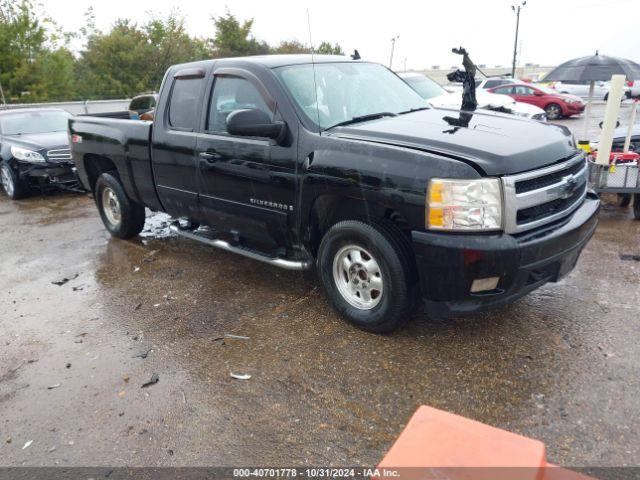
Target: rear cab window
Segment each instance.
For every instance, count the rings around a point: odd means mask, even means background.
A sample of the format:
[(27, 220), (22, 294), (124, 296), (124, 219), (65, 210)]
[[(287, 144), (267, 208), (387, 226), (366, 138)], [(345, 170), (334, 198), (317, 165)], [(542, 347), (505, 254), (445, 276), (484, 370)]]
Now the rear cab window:
[(200, 99), (203, 78), (176, 78), (172, 87), (168, 113), (168, 123), (171, 128), (186, 131), (195, 131), (198, 121), (198, 103)]

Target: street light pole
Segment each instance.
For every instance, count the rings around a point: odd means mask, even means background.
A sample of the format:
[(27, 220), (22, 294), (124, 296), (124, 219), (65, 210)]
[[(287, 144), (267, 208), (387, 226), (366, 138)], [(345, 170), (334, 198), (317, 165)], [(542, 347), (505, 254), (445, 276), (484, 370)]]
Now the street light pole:
[(394, 52), (395, 44), (397, 40), (398, 38), (399, 40), (399, 34), (391, 39), (391, 52), (390, 56), (389, 69), (392, 69), (392, 65)]
[(512, 5), (511, 7), (514, 12), (516, 12), (516, 26), (514, 46), (513, 54), (512, 71), (512, 78), (515, 78), (516, 61), (517, 53), (518, 36), (519, 30), (519, 21), (521, 8), (522, 8), (527, 4), (526, 0), (521, 3), (523, 4), (516, 6), (518, 7)]

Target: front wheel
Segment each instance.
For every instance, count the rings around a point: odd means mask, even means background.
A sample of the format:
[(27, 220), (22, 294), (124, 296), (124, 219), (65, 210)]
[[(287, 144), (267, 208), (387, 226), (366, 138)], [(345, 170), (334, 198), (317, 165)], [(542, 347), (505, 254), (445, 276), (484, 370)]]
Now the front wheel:
[(559, 119), (562, 115), (562, 111), (561, 106), (555, 103), (551, 103), (545, 107), (545, 111), (549, 120), (555, 120)]
[(26, 184), (19, 178), (18, 174), (7, 162), (3, 162), (0, 166), (0, 177), (3, 188), (8, 197), (14, 200), (20, 199), (26, 196), (27, 191)]
[(145, 223), (145, 210), (143, 206), (132, 201), (128, 198), (118, 178), (109, 173), (104, 173), (97, 179), (95, 190), (95, 200), (103, 222), (105, 226), (113, 236), (124, 239), (132, 238), (141, 232)]
[(410, 255), (400, 233), (382, 227), (376, 228), (360, 221), (350, 220), (341, 222), (330, 228), (323, 238), (319, 249), (317, 262), (319, 274), (324, 288), (335, 309), (351, 323), (364, 330), (377, 333), (391, 332), (407, 321), (413, 309), (413, 283), (411, 279)]
[(636, 220), (640, 220), (640, 194), (634, 194), (633, 205), (633, 209), (634, 217)]

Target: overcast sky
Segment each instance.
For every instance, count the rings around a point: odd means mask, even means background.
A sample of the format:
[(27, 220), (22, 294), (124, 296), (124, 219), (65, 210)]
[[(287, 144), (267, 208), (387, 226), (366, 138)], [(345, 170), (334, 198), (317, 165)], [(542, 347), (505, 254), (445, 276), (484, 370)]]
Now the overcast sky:
[[(399, 35), (394, 56), (394, 69), (402, 69), (405, 61), (408, 69), (423, 69), (435, 64), (446, 68), (459, 63), (459, 58), (450, 52), (451, 47), (463, 45), (477, 64), (511, 65), (516, 17), (510, 6), (517, 3), (507, 0), (418, 0), (370, 1), (348, 0), (250, 0), (206, 1), (184, 0), (180, 2), (163, 0), (41, 0), (44, 9), (66, 30), (76, 30), (82, 26), (85, 8), (93, 5), (98, 28), (107, 30), (119, 16), (144, 24), (152, 15), (163, 16), (175, 8), (184, 16), (191, 34), (210, 38), (214, 32), (211, 17), (223, 14), (227, 8), (240, 19), (254, 18), (254, 36), (271, 44), (294, 38), (308, 44), (307, 8), (310, 12), (312, 37), (316, 45), (323, 40), (339, 43), (348, 53), (357, 48), (365, 59), (388, 64), (392, 37)], [(600, 53), (629, 58), (640, 63), (640, 0), (528, 0), (521, 13), (520, 32), (520, 63), (557, 64), (569, 59), (592, 54), (598, 49)]]

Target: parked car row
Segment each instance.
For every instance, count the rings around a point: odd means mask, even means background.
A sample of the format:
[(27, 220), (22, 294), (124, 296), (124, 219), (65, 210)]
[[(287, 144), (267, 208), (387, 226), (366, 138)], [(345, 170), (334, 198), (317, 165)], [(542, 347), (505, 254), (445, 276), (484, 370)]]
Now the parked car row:
[(489, 91), (498, 94), (508, 95), (518, 102), (530, 104), (538, 107), (544, 110), (549, 120), (555, 120), (564, 117), (569, 117), (584, 112), (585, 105), (580, 97), (560, 93), (547, 87), (520, 83), (513, 83), (489, 89)]
[[(399, 74), (409, 85), (431, 105), (437, 108), (441, 108), (460, 109), (462, 104), (462, 91), (449, 92), (434, 81), (428, 77), (420, 73), (411, 72)], [(546, 114), (544, 110), (533, 105), (529, 105), (528, 102), (517, 102), (507, 96), (494, 94), (488, 91), (480, 90), (476, 93), (479, 109), (489, 110), (513, 114), (518, 116), (542, 121), (546, 119)]]
[[(585, 98), (589, 98), (590, 86), (590, 82), (557, 81), (549, 83), (549, 87), (563, 94), (569, 94)], [(611, 83), (608, 81), (599, 81), (594, 83), (594, 87), (593, 98), (606, 101), (608, 100), (611, 87)], [(632, 95), (632, 91), (628, 82), (623, 91), (623, 98), (630, 98)]]

